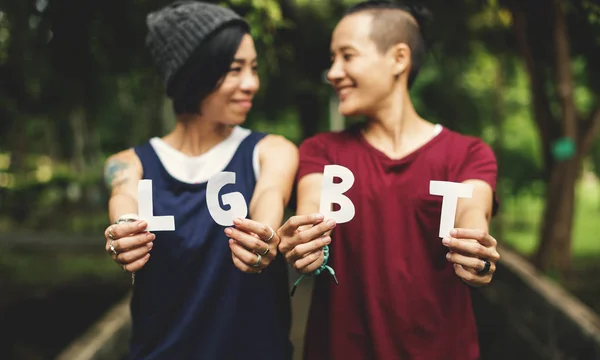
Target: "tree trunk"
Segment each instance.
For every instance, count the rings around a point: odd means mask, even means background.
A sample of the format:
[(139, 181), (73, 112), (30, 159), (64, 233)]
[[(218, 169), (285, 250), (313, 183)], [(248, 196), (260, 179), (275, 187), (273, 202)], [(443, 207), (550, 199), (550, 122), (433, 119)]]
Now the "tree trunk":
[(87, 81), (88, 83), (83, 111), (84, 139), (85, 139), (84, 158), (86, 165), (91, 165), (90, 171), (102, 171), (102, 155), (100, 134), (101, 133), (100, 129), (101, 125), (98, 121), (99, 98), (94, 88), (94, 86), (97, 80), (93, 78)]
[(562, 274), (569, 270), (571, 265), (571, 242), (574, 216), (575, 188), (578, 171), (581, 165), (581, 161), (579, 157), (556, 164), (552, 170), (551, 178), (546, 190), (546, 201), (538, 248), (534, 256), (534, 264), (545, 271), (556, 271)]
[(44, 131), (44, 138), (45, 146), (47, 150), (47, 153), (53, 161), (59, 162), (61, 159), (60, 142), (58, 138), (55, 122), (51, 121), (50, 116), (46, 116), (43, 121)]
[[(554, 270), (561, 274), (569, 270), (571, 263), (571, 249), (575, 199), (575, 187), (582, 161), (580, 156), (575, 154), (572, 158), (554, 163), (551, 173), (550, 181), (547, 185), (547, 195), (542, 227), (540, 233), (541, 237), (537, 251), (534, 258), (535, 265), (545, 271)], [(573, 94), (574, 88), (568, 37), (562, 0), (555, 0), (555, 24), (554, 28), (557, 92), (562, 111), (563, 136), (576, 143), (576, 152), (581, 151), (581, 144), (579, 140), (577, 110), (575, 106)]]
[(86, 141), (86, 132), (87, 134), (85, 119), (86, 114), (84, 110), (81, 106), (77, 106), (72, 110), (69, 118), (71, 127), (74, 144), (73, 151), (71, 158), (72, 169), (78, 174), (83, 174), (86, 169), (85, 145)]
[(8, 116), (14, 117), (12, 121), (14, 125), (9, 131), (11, 132), (11, 152), (10, 171), (14, 173), (18, 176), (24, 175), (28, 170), (27, 160), (29, 135), (27, 129), (27, 117), (29, 109), (27, 107), (32, 100), (25, 84), (27, 80), (25, 74), (27, 63), (28, 38), (29, 30), (27, 21), (28, 15), (28, 5), (24, 2), (14, 2), (2, 10), (7, 11), (11, 23), (10, 40), (8, 49), (7, 63), (3, 66), (8, 70), (2, 75), (8, 77), (1, 80), (7, 82), (7, 95), (13, 98), (16, 107), (9, 106)]
[(25, 125), (26, 118), (18, 116), (14, 124), (13, 134), (14, 137), (10, 163), (10, 171), (19, 176), (24, 175), (28, 169), (26, 158), (28, 153), (28, 136)]
[(521, 2), (509, 2), (508, 4), (513, 14), (513, 28), (517, 44), (525, 65), (530, 83), (530, 87), (533, 115), (534, 120), (538, 128), (541, 140), (542, 155), (545, 179), (549, 181), (554, 163), (551, 151), (551, 142), (559, 136), (556, 124), (557, 122), (552, 115), (550, 108), (550, 101), (545, 90), (547, 82), (547, 79), (542, 67), (542, 63), (535, 53), (532, 44), (534, 41), (529, 35), (529, 30), (526, 13)]

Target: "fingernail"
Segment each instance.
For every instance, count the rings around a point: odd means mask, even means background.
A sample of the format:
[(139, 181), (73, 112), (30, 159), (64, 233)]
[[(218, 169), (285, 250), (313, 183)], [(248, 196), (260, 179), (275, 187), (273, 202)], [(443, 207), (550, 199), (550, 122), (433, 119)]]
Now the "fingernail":
[(149, 242), (151, 243), (147, 243), (147, 246), (150, 250), (153, 246), (153, 242)]
[(450, 235), (454, 237), (455, 236), (457, 235), (457, 231), (456, 229), (452, 229), (450, 232)]
[(331, 243), (331, 238), (332, 237), (328, 236), (322, 241), (327, 245)]
[(147, 236), (148, 239), (152, 239), (156, 236), (152, 233), (148, 232), (146, 236)]
[(243, 223), (243, 220), (239, 218), (237, 218), (233, 220), (233, 222), (235, 225), (239, 225)]
[(446, 255), (446, 259), (449, 260), (450, 260), (451, 254), (452, 253), (447, 253)]
[(138, 220), (136, 224), (138, 228), (139, 226), (140, 228), (143, 227), (144, 223), (144, 220)]
[(448, 237), (444, 237), (446, 238), (443, 238), (442, 243), (445, 245), (449, 245), (450, 243), (450, 239)]
[(327, 221), (327, 225), (331, 228), (334, 228), (336, 226), (336, 222), (332, 219), (331, 219)]
[(226, 235), (230, 236), (232, 232), (232, 229), (230, 228), (226, 228), (224, 231)]
[(324, 215), (322, 214), (315, 214), (314, 216), (315, 220), (320, 220), (324, 219)]

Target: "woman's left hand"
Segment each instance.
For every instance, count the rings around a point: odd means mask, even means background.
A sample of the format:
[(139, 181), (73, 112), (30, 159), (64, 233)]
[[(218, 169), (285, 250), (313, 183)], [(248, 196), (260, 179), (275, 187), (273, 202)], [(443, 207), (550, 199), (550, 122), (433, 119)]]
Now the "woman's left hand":
[(496, 268), (496, 264), (500, 257), (497, 251), (497, 240), (484, 231), (473, 229), (453, 229), (450, 234), (450, 237), (444, 238), (442, 242), (450, 250), (447, 255), (447, 260), (453, 263), (455, 272), (464, 282), (473, 287), (479, 287), (490, 283)]
[(234, 227), (229, 227), (224, 230), (225, 234), (229, 237), (229, 245), (232, 252), (232, 257), (234, 265), (240, 270), (247, 273), (259, 273), (273, 261), (277, 254), (277, 249), (279, 242), (279, 238), (275, 231), (268, 226), (249, 219), (241, 219), (239, 218), (234, 220)]

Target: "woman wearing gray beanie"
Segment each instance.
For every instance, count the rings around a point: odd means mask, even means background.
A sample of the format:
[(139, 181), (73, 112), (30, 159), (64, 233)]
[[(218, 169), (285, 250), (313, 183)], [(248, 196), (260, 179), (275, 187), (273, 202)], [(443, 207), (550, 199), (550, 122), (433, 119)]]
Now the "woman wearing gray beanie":
[[(277, 256), (278, 236), (273, 230), (279, 227), (291, 193), (298, 162), (297, 148), (283, 137), (254, 132), (242, 127), (259, 87), (256, 65), (256, 53), (247, 23), (231, 10), (203, 2), (186, 1), (175, 3), (148, 15), (147, 46), (158, 67), (177, 116), (176, 128), (163, 138), (153, 138), (141, 145), (111, 156), (107, 161), (105, 174), (112, 193), (109, 203), (110, 226), (105, 231), (106, 251), (135, 281), (131, 305), (132, 323), (130, 359), (290, 359), (292, 350), (289, 339), (290, 313), (286, 265), (282, 256)], [(140, 180), (152, 180), (152, 216), (174, 216), (174, 231), (152, 231), (146, 218), (138, 219), (138, 185)]]

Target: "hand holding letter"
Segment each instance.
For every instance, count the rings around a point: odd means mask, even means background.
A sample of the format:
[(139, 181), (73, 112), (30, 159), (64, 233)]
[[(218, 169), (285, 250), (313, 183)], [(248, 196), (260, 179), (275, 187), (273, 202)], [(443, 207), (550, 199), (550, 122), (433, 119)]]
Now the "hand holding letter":
[(336, 226), (336, 222), (331, 219), (325, 220), (323, 215), (319, 214), (303, 215), (291, 217), (277, 232), (281, 240), (279, 247), (279, 251), (285, 256), (287, 262), (293, 266), (296, 271), (305, 274), (313, 272), (319, 268), (323, 263), (324, 257), (322, 249), (326, 245), (330, 244), (331, 240), (330, 236), (326, 234)]
[(469, 229), (454, 229), (450, 231), (450, 236), (443, 239), (442, 243), (449, 248), (450, 252), (447, 255), (447, 260), (454, 264), (455, 273), (466, 283), (474, 287), (477, 287), (489, 284), (496, 269), (496, 264), (500, 257), (496, 249), (497, 241), (490, 235), (483, 230)]
[(232, 252), (232, 259), (235, 266), (240, 270), (247, 273), (259, 273), (268, 266), (275, 258), (277, 254), (277, 247), (279, 243), (279, 238), (273, 229), (268, 226), (249, 219), (236, 218), (233, 221), (235, 227), (229, 227), (224, 230), (225, 234), (229, 237), (229, 245)]
[(129, 272), (135, 272), (139, 270), (146, 264), (150, 257), (150, 251), (153, 246), (154, 234), (146, 231), (147, 221), (139, 220), (134, 222), (128, 222), (110, 225), (105, 231), (106, 244), (105, 249), (115, 262), (121, 265), (122, 269)]

